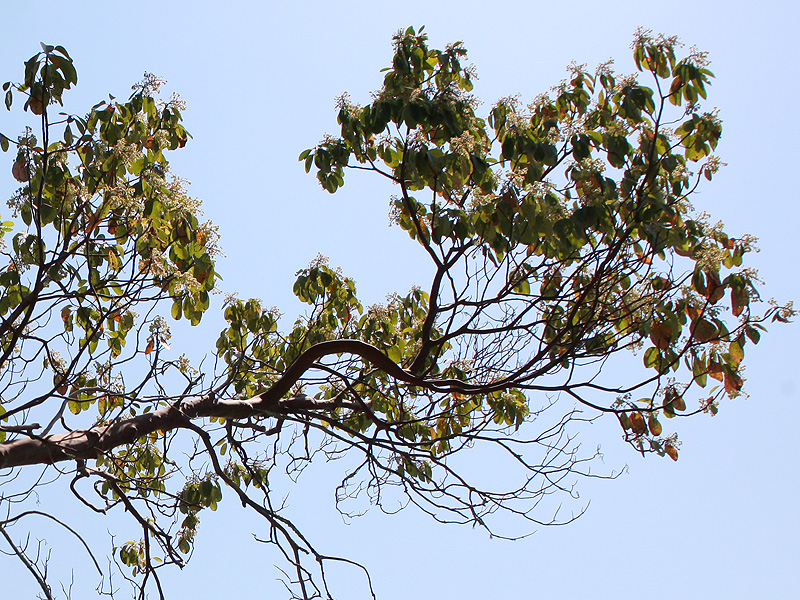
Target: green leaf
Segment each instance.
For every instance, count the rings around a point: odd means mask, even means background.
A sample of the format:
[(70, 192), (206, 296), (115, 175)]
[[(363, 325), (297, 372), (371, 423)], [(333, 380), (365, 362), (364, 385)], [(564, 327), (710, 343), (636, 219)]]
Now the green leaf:
[(661, 360), (661, 356), (658, 349), (654, 347), (651, 347), (646, 350), (644, 357), (644, 363), (645, 367), (649, 368), (653, 368), (660, 369)]
[(715, 339), (719, 336), (719, 332), (716, 326), (712, 323), (701, 318), (694, 321), (691, 328), (692, 336), (701, 343), (705, 343)]
[(707, 383), (707, 368), (705, 360), (698, 358), (694, 358), (692, 365), (692, 369), (695, 382), (701, 387), (705, 387)]
[(662, 431), (662, 427), (655, 413), (651, 413), (648, 420), (648, 424), (650, 431), (653, 436), (657, 436), (661, 435)]
[(394, 363), (401, 364), (403, 354), (401, 349), (396, 345), (394, 345), (387, 350), (387, 355)]
[(734, 366), (738, 366), (741, 362), (744, 356), (744, 352), (742, 346), (737, 342), (735, 341), (730, 344), (729, 348), (729, 352), (732, 362)]
[(760, 340), (760, 332), (754, 327), (748, 326), (745, 331), (747, 336), (754, 344), (758, 344)]
[(626, 430), (630, 430), (632, 426), (631, 422), (627, 414), (623, 412), (618, 414), (618, 418), (622, 427)]

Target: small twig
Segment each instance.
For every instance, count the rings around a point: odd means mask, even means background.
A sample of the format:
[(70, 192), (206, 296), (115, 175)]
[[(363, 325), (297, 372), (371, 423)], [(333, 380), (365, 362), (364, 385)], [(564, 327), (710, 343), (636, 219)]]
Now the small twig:
[(41, 427), (41, 425), (37, 423), (31, 423), (33, 424), (13, 425), (0, 425), (0, 431), (11, 433), (23, 433), (32, 434), (32, 431)]
[(35, 564), (30, 561), (24, 553), (13, 541), (4, 527), (0, 524), (0, 532), (11, 547), (13, 551), (31, 573), (36, 580), (48, 600), (54, 600), (50, 587), (40, 573)]

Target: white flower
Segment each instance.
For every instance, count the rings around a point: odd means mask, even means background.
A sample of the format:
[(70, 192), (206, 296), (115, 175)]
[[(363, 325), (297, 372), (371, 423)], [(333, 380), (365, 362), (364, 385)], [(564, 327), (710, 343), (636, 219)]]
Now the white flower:
[(141, 81), (133, 85), (131, 89), (136, 92), (140, 92), (145, 96), (152, 96), (160, 91), (161, 87), (167, 83), (165, 79), (158, 77), (150, 72), (145, 72)]

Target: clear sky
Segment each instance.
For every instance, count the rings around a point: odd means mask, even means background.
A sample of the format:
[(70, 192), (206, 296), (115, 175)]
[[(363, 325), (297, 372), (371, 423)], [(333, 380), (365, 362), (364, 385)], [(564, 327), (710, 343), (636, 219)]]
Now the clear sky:
[[(0, 81), (22, 79), (22, 62), (39, 50), (39, 42), (64, 45), (77, 63), (80, 86), (67, 96), (67, 111), (82, 113), (109, 93), (124, 98), (146, 70), (161, 76), (186, 100), (185, 124), (195, 138), (171, 159), (174, 171), (192, 181), (191, 193), (203, 199), (205, 215), (220, 226), (225, 257), (219, 265), (224, 290), (257, 297), (292, 316), (298, 309), (290, 292), (295, 272), (321, 252), (356, 280), (367, 305), (425, 280), (425, 266), (415, 247), (397, 228), (388, 229), (388, 188), (354, 176), (334, 197), (323, 191), (297, 161), (297, 154), (337, 128), (333, 99), (347, 90), (358, 103), (378, 88), (391, 56), (390, 36), (400, 27), (425, 25), (434, 47), (462, 39), (480, 76), (475, 91), (487, 110), (496, 99), (518, 93), (527, 101), (560, 81), (572, 59), (591, 66), (614, 57), (618, 72), (634, 71), (629, 46), (636, 27), (644, 26), (709, 51), (716, 78), (705, 105), (719, 108), (725, 129), (718, 151), (727, 165), (695, 199), (695, 206), (724, 221), (732, 234), (750, 233), (760, 238), (761, 253), (751, 257), (766, 283), (766, 294), (782, 301), (800, 298), (797, 240), (800, 211), (794, 179), (797, 172), (798, 25), (800, 12), (795, 2), (682, 1), (662, 2), (419, 1), (298, 3), (173, 1), (101, 2), (74, 0), (7, 3), (0, 40)], [(589, 450), (600, 444), (606, 459), (598, 467), (628, 471), (615, 481), (582, 481), (576, 509), (589, 505), (585, 515), (569, 526), (544, 529), (517, 543), (489, 540), (483, 531), (439, 525), (411, 509), (390, 517), (375, 511), (346, 525), (334, 511), (326, 464), (316, 468), (289, 500), (294, 514), (321, 550), (362, 561), (371, 571), (379, 600), (515, 597), (604, 598), (795, 598), (800, 560), (798, 502), (798, 326), (772, 327), (757, 348), (748, 347), (746, 398), (723, 402), (717, 417), (701, 416), (677, 424), (683, 444), (679, 462), (637, 455), (623, 443), (617, 423), (592, 425), (579, 438)], [(283, 597), (273, 549), (251, 540), (262, 525), (235, 505), (203, 518), (194, 560), (185, 570), (164, 576), (173, 599), (236, 594), (239, 599)], [(8, 597), (30, 597), (36, 592), (21, 569), (4, 558), (0, 564), (0, 588)], [(52, 569), (63, 572), (73, 564), (77, 579), (90, 568), (75, 546), (57, 547), (53, 538)], [(186, 333), (185, 344), (211, 351), (222, 321), (209, 314), (199, 330)], [(345, 569), (338, 580), (345, 598), (358, 598), (359, 573)], [(62, 517), (104, 531), (117, 525), (95, 520), (76, 508)], [(21, 122), (2, 112), (0, 132), (15, 136)], [(11, 156), (4, 155), (8, 175), (0, 179), (0, 193), (12, 193)], [(177, 331), (172, 346), (183, 352)]]

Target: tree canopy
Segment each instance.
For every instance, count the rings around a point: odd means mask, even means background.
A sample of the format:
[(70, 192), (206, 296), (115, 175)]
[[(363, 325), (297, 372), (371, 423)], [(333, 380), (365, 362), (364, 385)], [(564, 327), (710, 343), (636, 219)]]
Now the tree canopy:
[[(762, 302), (755, 272), (743, 264), (754, 239), (730, 234), (692, 206), (691, 197), (722, 165), (714, 153), (723, 130), (718, 114), (700, 109), (712, 77), (705, 55), (695, 50), (680, 58), (678, 40), (638, 31), (632, 49), (638, 76), (619, 75), (606, 63), (593, 70), (573, 63), (567, 79), (526, 106), (517, 98), (501, 99), (481, 117), (463, 44), (431, 49), (423, 32), (408, 28), (394, 37), (394, 57), (369, 105), (359, 106), (343, 95), (337, 103), (340, 133), (299, 154), (301, 163), (332, 194), (362, 170), (389, 180), (397, 190), (390, 203), (392, 219), (430, 259), (433, 274), (425, 286), (390, 295), (384, 304), (363, 307), (353, 280), (320, 258), (299, 272), (293, 290), (306, 311), (288, 327), (258, 300), (226, 299), (225, 324), (208, 361), (198, 364), (172, 350), (171, 321), (200, 324), (218, 284), (216, 231), (169, 166), (166, 154), (188, 145), (180, 98), (160, 99), (158, 79), (148, 74), (125, 102), (110, 97), (81, 117), (57, 112), (64, 93), (77, 84), (77, 71), (65, 47), (47, 46), (25, 63), (23, 83), (5, 83), (5, 105), (33, 114), (32, 125), (16, 138), (0, 135), (2, 150), (13, 156), (12, 175), (21, 184), (0, 233), (0, 534), (49, 599), (56, 596), (40, 559), (12, 535), (34, 517), (37, 487), (62, 484), (92, 512), (125, 512), (141, 527), (141, 539), (115, 543), (116, 565), (139, 592), (161, 594), (160, 569), (184, 565), (192, 553), (201, 513), (230, 497), (264, 518), (263, 540), (277, 547), (285, 560), (287, 589), (294, 598), (331, 597), (324, 568), (337, 558), (318, 549), (273, 493), (314, 460), (342, 470), (334, 502), (345, 513), (353, 502), (414, 504), (438, 521), (473, 524), (500, 536), (493, 523), (496, 512), (541, 525), (560, 521), (540, 505), (550, 494), (569, 494), (570, 477), (587, 473), (593, 456), (580, 454), (573, 436), (582, 421), (598, 417), (618, 419), (622, 436), (636, 451), (678, 459), (678, 418), (716, 411), (722, 399), (743, 394), (745, 349), (758, 343), (767, 320), (788, 321), (792, 308)], [(459, 456), (488, 449), (499, 465), (489, 482)], [(52, 521), (80, 537), (81, 533), (51, 514)]]

